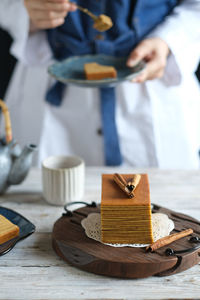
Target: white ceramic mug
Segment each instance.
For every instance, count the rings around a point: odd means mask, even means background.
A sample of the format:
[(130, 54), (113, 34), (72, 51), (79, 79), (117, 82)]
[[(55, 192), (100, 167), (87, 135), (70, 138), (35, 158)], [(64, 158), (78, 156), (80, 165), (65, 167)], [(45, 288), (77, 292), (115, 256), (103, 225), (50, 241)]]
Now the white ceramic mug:
[(42, 175), (43, 191), (43, 195), (47, 202), (54, 205), (64, 205), (71, 201), (76, 201), (80, 200), (83, 196), (84, 192), (85, 170), (85, 166), (84, 162), (80, 157), (74, 156), (52, 156), (45, 159), (42, 164)]

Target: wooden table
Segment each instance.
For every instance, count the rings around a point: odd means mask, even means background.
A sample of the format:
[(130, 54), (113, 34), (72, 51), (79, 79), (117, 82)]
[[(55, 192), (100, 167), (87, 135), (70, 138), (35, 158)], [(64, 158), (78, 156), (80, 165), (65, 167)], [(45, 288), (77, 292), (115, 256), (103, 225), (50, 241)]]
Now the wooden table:
[[(100, 276), (85, 272), (75, 268), (69, 265), (56, 256), (51, 245), (51, 233), (53, 224), (61, 215), (63, 211), (63, 207), (56, 207), (48, 205), (42, 197), (41, 190), (41, 171), (37, 169), (32, 169), (28, 177), (23, 184), (10, 188), (6, 195), (0, 197), (0, 205), (13, 209), (26, 217), (36, 225), (36, 231), (33, 235), (18, 243), (12, 251), (4, 256), (0, 257), (0, 299), (56, 299), (76, 299), (179, 299), (200, 299), (200, 267), (199, 264), (184, 272), (168, 277), (151, 277), (144, 279), (133, 280), (117, 279)], [(149, 174), (151, 193), (151, 201), (162, 206), (167, 206), (171, 209), (190, 215), (200, 220), (200, 171), (176, 171), (144, 170), (126, 169), (121, 173), (126, 173), (146, 172)], [(83, 200), (89, 202), (93, 201), (100, 202), (101, 188), (101, 173), (112, 173), (120, 170), (112, 168), (88, 168), (86, 171), (86, 188), (85, 195)]]

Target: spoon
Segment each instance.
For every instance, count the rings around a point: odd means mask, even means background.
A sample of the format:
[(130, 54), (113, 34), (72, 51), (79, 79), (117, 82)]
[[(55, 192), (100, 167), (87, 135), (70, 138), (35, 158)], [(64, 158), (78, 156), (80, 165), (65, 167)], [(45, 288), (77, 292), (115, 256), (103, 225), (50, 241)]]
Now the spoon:
[[(88, 9), (78, 5), (75, 3), (76, 6), (79, 10), (88, 15), (93, 19), (94, 23), (93, 28), (101, 32), (107, 31), (109, 29), (113, 26), (113, 23), (110, 17), (103, 14), (102, 14), (98, 16), (95, 15), (90, 11)], [(73, 2), (69, 1), (67, 2), (71, 2), (71, 3)]]

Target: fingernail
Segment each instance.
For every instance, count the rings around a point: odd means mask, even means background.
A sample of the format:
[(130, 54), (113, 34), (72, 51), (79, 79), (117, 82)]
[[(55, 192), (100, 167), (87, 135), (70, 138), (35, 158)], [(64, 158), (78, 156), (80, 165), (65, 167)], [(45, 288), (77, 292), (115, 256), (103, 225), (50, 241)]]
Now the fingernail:
[(137, 83), (137, 79), (132, 79), (131, 81), (135, 83), (136, 81)]
[(133, 79), (132, 82), (135, 83), (139, 83), (138, 79)]
[(70, 6), (68, 3), (65, 3), (64, 5), (64, 9), (68, 10)]
[(141, 83), (143, 80), (142, 76), (139, 76), (135, 78), (132, 80), (132, 82), (137, 83)]
[(75, 4), (73, 3), (65, 3), (64, 5), (64, 9), (68, 9), (66, 10), (71, 9), (76, 9), (77, 8)]
[(129, 67), (133, 67), (138, 64), (138, 61), (134, 60), (128, 60), (127, 65)]

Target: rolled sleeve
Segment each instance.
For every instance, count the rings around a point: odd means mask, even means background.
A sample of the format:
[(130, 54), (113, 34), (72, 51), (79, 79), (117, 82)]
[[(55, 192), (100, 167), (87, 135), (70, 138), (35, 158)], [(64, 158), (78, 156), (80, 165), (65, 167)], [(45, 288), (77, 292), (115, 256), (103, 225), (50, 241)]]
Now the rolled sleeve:
[(29, 34), (29, 17), (23, 2), (22, 0), (0, 0), (0, 25), (3, 29), (7, 30), (13, 39), (13, 41), (10, 52), (19, 60), (25, 64), (30, 65), (36, 65), (47, 64), (51, 61), (52, 55), (51, 50), (47, 41), (46, 35), (46, 31), (39, 31), (33, 34)]
[(151, 32), (150, 37), (158, 37), (165, 41), (170, 49), (170, 53), (164, 75), (163, 79), (167, 85), (175, 85), (180, 84), (181, 80), (181, 74), (185, 71), (192, 73), (196, 70), (200, 57), (200, 0), (185, 0), (179, 5), (174, 9), (173, 13), (166, 18), (163, 23), (159, 25), (156, 29)]
[(47, 40), (47, 36), (45, 31), (40, 31), (36, 33), (34, 33), (29, 35), (26, 41), (25, 46), (23, 52), (23, 59), (26, 64), (33, 65), (47, 65), (52, 62), (52, 52), (49, 45)]

